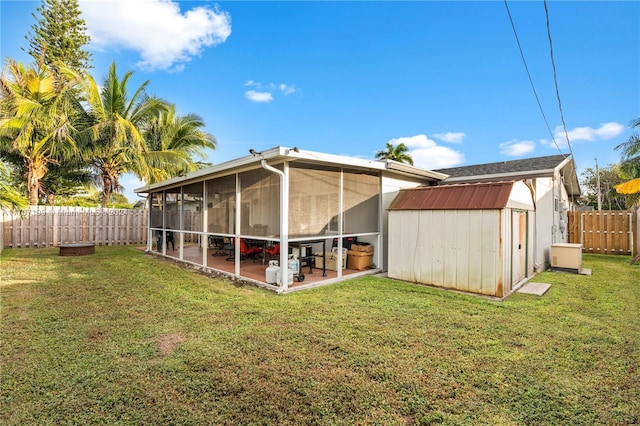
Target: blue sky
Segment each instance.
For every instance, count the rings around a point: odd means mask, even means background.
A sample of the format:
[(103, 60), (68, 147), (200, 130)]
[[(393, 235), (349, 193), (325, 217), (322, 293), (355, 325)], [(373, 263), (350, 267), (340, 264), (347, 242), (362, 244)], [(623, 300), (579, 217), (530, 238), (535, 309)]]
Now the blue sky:
[[(179, 112), (200, 114), (218, 141), (218, 148), (208, 153), (207, 160), (215, 164), (246, 155), (250, 148), (261, 150), (279, 145), (371, 159), (387, 142), (408, 144), (416, 165), (431, 169), (556, 154), (568, 152), (554, 81), (543, 1), (507, 3), (547, 122), (543, 118), (527, 75), (503, 1), (479, 2), (217, 2), (141, 0), (79, 1), (92, 40), (93, 76), (100, 82), (115, 59), (120, 74), (133, 70), (132, 88), (149, 79), (149, 92), (175, 103)], [(581, 2), (549, 1), (548, 6), (550, 30), (564, 120), (579, 171), (586, 168), (618, 163), (621, 155), (613, 148), (630, 137), (629, 122), (640, 115), (640, 2)], [(39, 1), (1, 1), (1, 55), (29, 63), (32, 59), (22, 51)], [(129, 200), (137, 199), (132, 190), (140, 184), (130, 176), (123, 180)]]

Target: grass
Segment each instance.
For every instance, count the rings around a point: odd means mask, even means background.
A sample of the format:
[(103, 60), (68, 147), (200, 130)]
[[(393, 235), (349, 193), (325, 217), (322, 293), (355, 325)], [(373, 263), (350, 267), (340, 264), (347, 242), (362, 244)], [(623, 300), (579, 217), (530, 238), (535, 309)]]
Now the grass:
[(56, 249), (5, 249), (0, 262), (1, 287), (0, 422), (6, 425), (125, 424), (385, 424), (503, 424), (507, 425), (608, 424), (640, 424), (639, 344), (640, 340), (640, 267), (629, 265), (629, 257), (584, 256), (584, 266), (593, 269), (593, 277), (548, 272), (538, 275), (534, 280), (553, 284), (544, 297), (516, 294), (502, 302), (374, 277), (368, 277), (283, 296), (199, 274), (171, 262), (159, 260), (131, 247), (97, 247), (95, 256), (59, 257)]

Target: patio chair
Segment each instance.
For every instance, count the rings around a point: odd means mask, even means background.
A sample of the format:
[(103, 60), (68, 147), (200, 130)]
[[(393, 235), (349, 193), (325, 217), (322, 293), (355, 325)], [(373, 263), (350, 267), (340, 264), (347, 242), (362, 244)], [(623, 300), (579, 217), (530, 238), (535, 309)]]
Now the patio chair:
[(209, 243), (209, 247), (214, 250), (212, 256), (228, 255), (228, 253), (224, 250), (230, 246), (229, 243), (225, 248), (225, 238), (221, 237), (210, 236), (208, 237)]
[(169, 246), (170, 243), (172, 247), (172, 250), (176, 250), (175, 249), (174, 235), (172, 231), (166, 231), (166, 238), (167, 250)]
[(279, 243), (275, 243), (274, 245), (270, 247), (266, 247), (264, 250), (264, 258), (265, 262), (274, 259), (279, 260), (280, 250), (280, 245)]
[[(240, 260), (243, 261), (250, 259), (256, 259), (263, 252), (262, 248), (254, 246), (248, 246), (244, 238), (240, 238)], [(231, 248), (229, 257), (225, 260), (230, 260), (234, 259), (235, 255), (235, 248), (233, 243), (234, 239), (231, 239)]]
[[(166, 246), (168, 250), (169, 244), (171, 244), (172, 248), (172, 250), (175, 250), (175, 245), (173, 232), (171, 231), (166, 231)], [(156, 231), (156, 248), (158, 252), (161, 252), (163, 243), (162, 240), (163, 231)]]

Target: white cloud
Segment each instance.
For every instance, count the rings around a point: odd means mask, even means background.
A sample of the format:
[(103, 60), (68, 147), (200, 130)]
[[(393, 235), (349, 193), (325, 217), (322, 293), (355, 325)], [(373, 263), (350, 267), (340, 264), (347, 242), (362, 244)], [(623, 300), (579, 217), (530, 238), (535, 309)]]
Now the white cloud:
[(269, 102), (275, 100), (274, 94), (279, 91), (283, 93), (286, 96), (297, 92), (298, 90), (292, 85), (282, 83), (278, 84), (272, 83), (264, 84), (260, 82), (252, 80), (249, 80), (243, 85), (247, 87), (252, 87), (256, 89), (245, 92), (245, 97), (254, 102)]
[(266, 103), (270, 102), (274, 100), (274, 98), (272, 94), (268, 92), (263, 92), (252, 90), (248, 90), (250, 91), (245, 92), (245, 97), (253, 102), (260, 103)]
[(129, 49), (139, 52), (141, 59), (137, 66), (152, 70), (156, 69), (178, 71), (184, 69), (184, 64), (200, 54), (205, 48), (224, 43), (231, 33), (231, 16), (217, 7), (200, 6), (181, 12), (179, 3), (168, 0), (141, 0), (129, 1), (107, 0), (96, 1), (80, 0), (79, 4), (93, 45), (100, 49)]
[(515, 139), (500, 144), (501, 153), (510, 156), (517, 157), (526, 155), (532, 153), (535, 149), (535, 141), (526, 141), (528, 140), (520, 141)]
[(435, 141), (430, 140), (426, 135), (422, 134), (409, 137), (402, 137), (389, 140), (388, 142), (394, 145), (403, 143), (410, 149), (409, 153), (413, 159), (415, 166), (430, 170), (455, 166), (464, 163), (464, 155), (460, 152), (447, 147), (438, 145)]
[(296, 91), (295, 87), (285, 84), (279, 84), (278, 88), (286, 95), (288, 95), (296, 92)]
[[(600, 128), (584, 127), (578, 127), (567, 131), (569, 139), (572, 143), (578, 141), (587, 141), (606, 140), (614, 138), (623, 133), (625, 126), (615, 122), (608, 122), (600, 125)], [(557, 142), (562, 143), (566, 146), (566, 136), (562, 126), (557, 126), (554, 130), (554, 135)]]
[(438, 133), (433, 135), (434, 138), (447, 142), (452, 143), (462, 143), (463, 140), (466, 135), (462, 132), (449, 132), (445, 133)]

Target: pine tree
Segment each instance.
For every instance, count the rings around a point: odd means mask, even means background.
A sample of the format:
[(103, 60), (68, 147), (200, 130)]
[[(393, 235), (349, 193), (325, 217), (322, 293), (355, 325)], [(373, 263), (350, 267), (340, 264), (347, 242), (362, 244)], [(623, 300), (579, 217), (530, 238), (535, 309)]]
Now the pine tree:
[(29, 33), (26, 37), (29, 42), (29, 48), (28, 53), (37, 60), (43, 55), (46, 65), (52, 65), (57, 61), (61, 61), (71, 68), (84, 71), (90, 67), (91, 54), (82, 48), (90, 42), (90, 38), (86, 33), (86, 23), (81, 17), (78, 0), (42, 0), (41, 6), (36, 9), (41, 16), (39, 20), (36, 14), (32, 14), (38, 23), (31, 26), (35, 34)]

